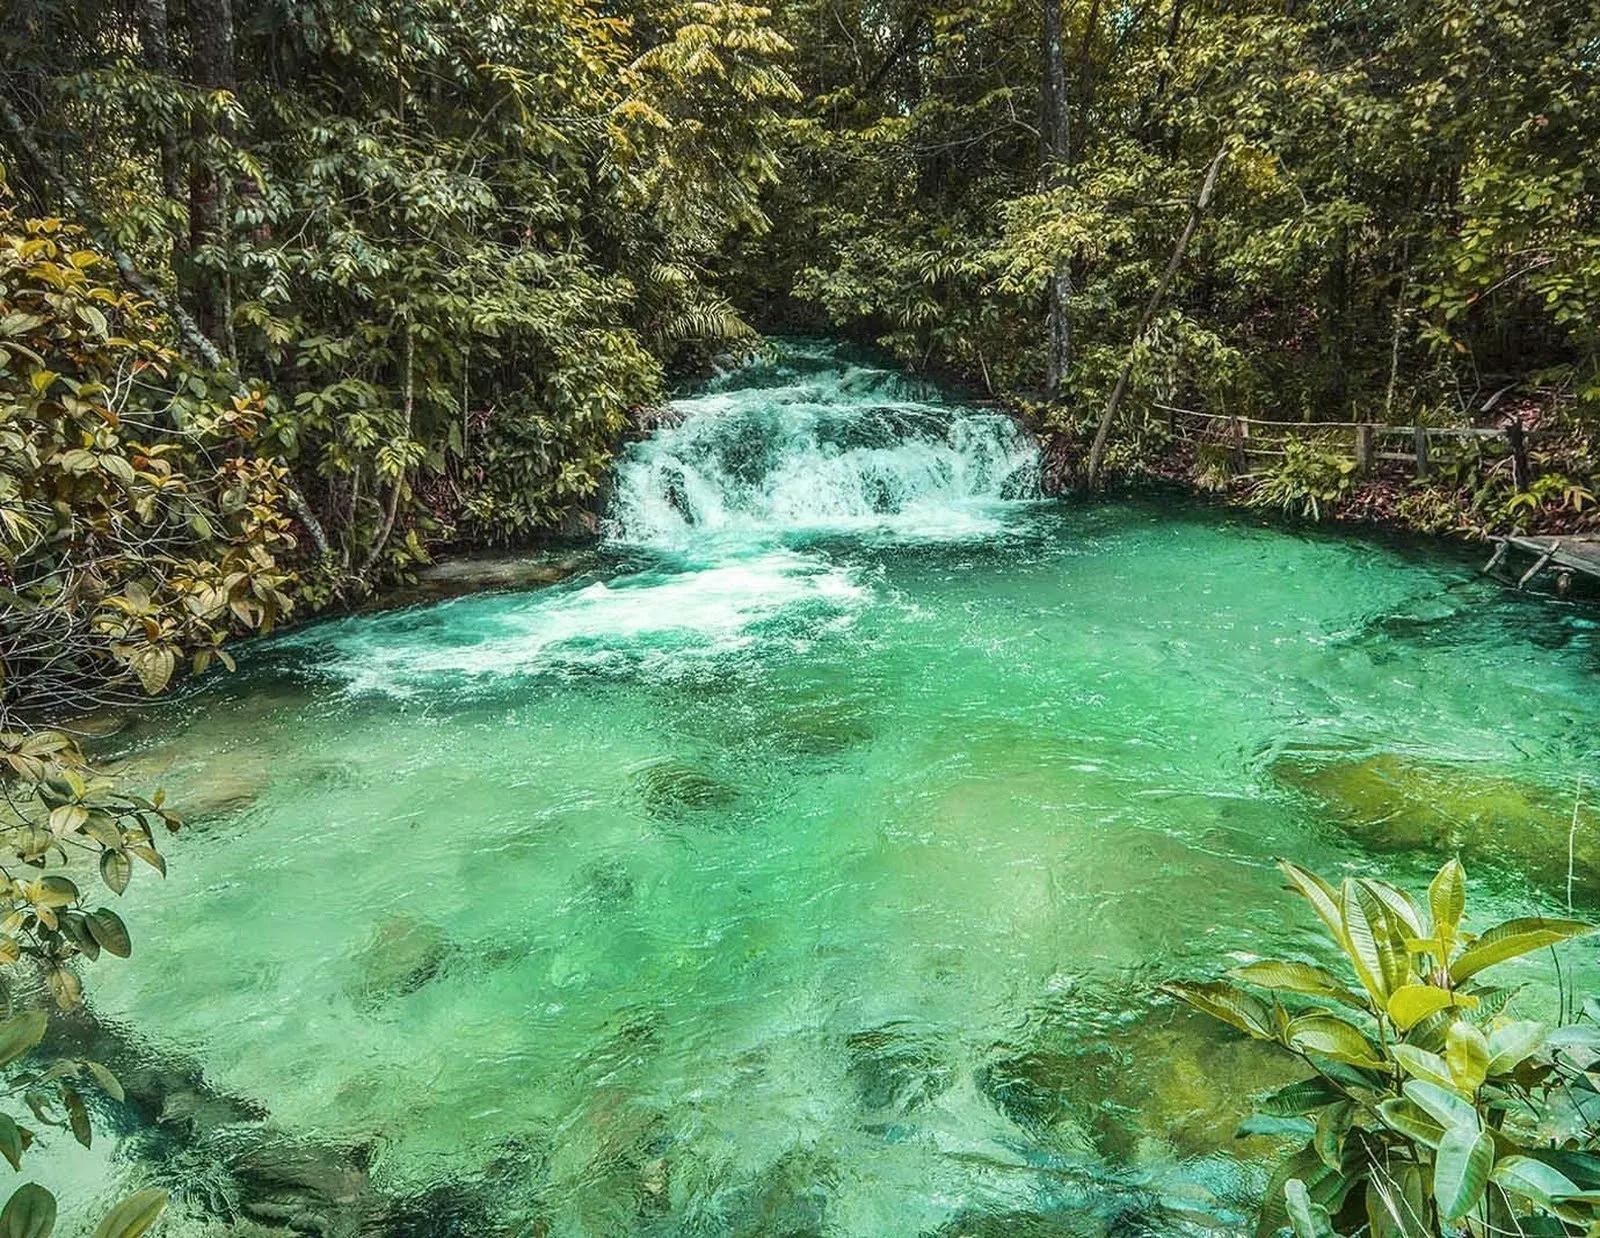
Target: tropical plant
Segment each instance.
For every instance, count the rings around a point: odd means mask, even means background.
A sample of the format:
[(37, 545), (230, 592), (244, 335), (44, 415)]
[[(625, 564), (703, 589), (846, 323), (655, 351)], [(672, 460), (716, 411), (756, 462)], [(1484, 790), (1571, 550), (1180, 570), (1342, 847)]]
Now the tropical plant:
[(1273, 507), (1319, 521), (1326, 511), (1331, 511), (1354, 488), (1357, 472), (1356, 461), (1348, 455), (1301, 438), (1289, 437), (1282, 440), (1283, 458), (1271, 467), (1251, 475), (1248, 502), (1256, 507)]
[(1262, 1238), (1291, 1227), (1297, 1238), (1329, 1238), (1335, 1234), (1390, 1238), (1593, 1235), (1600, 1226), (1600, 1142), (1594, 1115), (1600, 1110), (1600, 1002), (1585, 1005), (1586, 1020), (1561, 1027), (1509, 1013), (1519, 990), (1487, 983), (1483, 973), (1500, 964), (1593, 931), (1587, 922), (1539, 917), (1515, 918), (1474, 933), (1465, 928), (1466, 875), (1459, 861), (1450, 861), (1429, 885), (1425, 906), (1394, 885), (1373, 878), (1348, 878), (1337, 887), (1294, 863), (1280, 864), (1292, 888), (1306, 899), (1342, 956), (1355, 982), (1312, 962), (1260, 960), (1235, 968), (1226, 980), (1167, 983), (1162, 991), (1303, 1061), (1313, 1074), (1258, 1101), (1259, 1122), (1276, 1130), (1286, 1118), (1307, 1140), (1284, 1159), (1272, 1176), (1256, 1232)]

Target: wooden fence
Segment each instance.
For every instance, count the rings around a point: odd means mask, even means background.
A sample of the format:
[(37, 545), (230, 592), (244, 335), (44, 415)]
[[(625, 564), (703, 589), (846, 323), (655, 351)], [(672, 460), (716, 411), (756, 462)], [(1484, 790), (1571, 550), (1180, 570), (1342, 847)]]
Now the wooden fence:
[[(1323, 438), (1335, 433), (1349, 433), (1352, 458), (1362, 476), (1377, 472), (1382, 462), (1406, 464), (1417, 479), (1426, 479), (1430, 473), (1431, 445), (1436, 442), (1504, 440), (1512, 464), (1514, 484), (1519, 491), (1527, 489), (1533, 477), (1527, 449), (1528, 440), (1540, 431), (1526, 429), (1515, 418), (1502, 428), (1397, 426), (1370, 422), (1285, 422), (1203, 412), (1156, 403), (1154, 407), (1166, 414), (1169, 433), (1174, 437), (1230, 445), (1239, 471), (1244, 471), (1251, 457), (1285, 457), (1282, 441), (1293, 436)], [(1187, 431), (1180, 420), (1206, 423), (1212, 432), (1205, 434)], [(1389, 446), (1396, 438), (1405, 446), (1401, 450)]]

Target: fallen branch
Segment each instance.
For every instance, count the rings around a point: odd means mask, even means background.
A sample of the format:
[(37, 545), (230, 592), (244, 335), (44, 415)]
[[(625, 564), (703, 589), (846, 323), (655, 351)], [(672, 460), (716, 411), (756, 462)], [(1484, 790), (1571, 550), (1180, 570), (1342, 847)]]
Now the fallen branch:
[(1145, 307), (1126, 358), (1096, 432), (1085, 477), (1086, 485), (1092, 488), (1097, 484), (1110, 430), (1130, 380), (1139, 342), (1144, 338), (1179, 269), (1188, 246), (1211, 199), (1220, 168), (1229, 150), (1225, 145), (1214, 157), (1208, 168), (1201, 188), (1163, 274)]

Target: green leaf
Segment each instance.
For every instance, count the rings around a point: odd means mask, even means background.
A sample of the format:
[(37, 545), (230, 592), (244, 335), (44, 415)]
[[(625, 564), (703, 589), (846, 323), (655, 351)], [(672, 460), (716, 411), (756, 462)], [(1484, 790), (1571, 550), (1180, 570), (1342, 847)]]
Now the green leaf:
[(113, 1099), (120, 1102), (125, 1100), (125, 1092), (116, 1075), (101, 1063), (86, 1059), (82, 1064), (90, 1073), (104, 1092)]
[(1310, 1199), (1305, 1183), (1300, 1178), (1291, 1178), (1285, 1185), (1285, 1197), (1288, 1216), (1296, 1238), (1335, 1238), (1330, 1216), (1326, 1208)]
[(11, 1196), (0, 1215), (0, 1238), (47, 1238), (52, 1233), (56, 1218), (57, 1206), (53, 1195), (42, 1187), (30, 1183), (20, 1187)]
[(1378, 1112), (1384, 1123), (1413, 1141), (1435, 1149), (1444, 1135), (1444, 1127), (1434, 1122), (1423, 1110), (1407, 1099), (1391, 1097), (1381, 1102), (1378, 1107)]
[(1256, 1102), (1255, 1108), (1263, 1114), (1279, 1117), (1300, 1116), (1343, 1098), (1342, 1093), (1321, 1078), (1312, 1078), (1291, 1083)]
[(0, 1113), (0, 1153), (11, 1165), (14, 1170), (20, 1170), (20, 1162), (25, 1146), (22, 1130), (9, 1115)]
[(1270, 1012), (1260, 1000), (1234, 985), (1219, 981), (1215, 982), (1170, 982), (1159, 986), (1161, 990), (1257, 1039), (1272, 1040)]
[(1392, 1045), (1392, 1053), (1407, 1074), (1435, 1085), (1451, 1089), (1456, 1086), (1446, 1061), (1442, 1056), (1409, 1044)]
[(1355, 1109), (1353, 1101), (1346, 1100), (1326, 1107), (1320, 1115), (1312, 1139), (1312, 1145), (1319, 1157), (1330, 1169), (1337, 1170), (1341, 1167), (1341, 1148), (1342, 1142), (1352, 1123)]
[(122, 919), (113, 911), (107, 908), (100, 908), (88, 914), (86, 918), (89, 931), (102, 948), (121, 959), (131, 955), (131, 940)]
[(1456, 1222), (1474, 1209), (1482, 1198), (1494, 1165), (1494, 1142), (1487, 1132), (1459, 1126), (1446, 1130), (1436, 1152), (1434, 1170), (1434, 1197), (1442, 1215), (1447, 1221)]
[(1420, 937), (1424, 935), (1424, 925), (1418, 908), (1409, 895), (1389, 883), (1370, 878), (1362, 878), (1359, 883), (1385, 906), (1393, 920), (1405, 930), (1404, 935)]
[(152, 1228), (166, 1206), (168, 1194), (160, 1190), (145, 1190), (136, 1193), (116, 1205), (102, 1220), (93, 1233), (93, 1238), (140, 1238)]
[(1386, 913), (1382, 905), (1370, 892), (1353, 880), (1347, 879), (1344, 884), (1342, 897), (1344, 938), (1343, 943), (1355, 967), (1358, 977), (1379, 1008), (1385, 1008), (1388, 996), (1391, 991), (1390, 976), (1393, 969), (1389, 956), (1389, 930)]
[(1317, 1054), (1360, 1067), (1381, 1069), (1383, 1064), (1374, 1046), (1358, 1028), (1333, 1014), (1316, 1013), (1300, 1016), (1290, 1022), (1288, 1033), (1290, 1044), (1304, 1052)]
[(1288, 879), (1292, 887), (1307, 899), (1336, 942), (1342, 943), (1344, 939), (1343, 919), (1338, 896), (1330, 885), (1321, 877), (1287, 860), (1281, 860), (1278, 866)]
[(1481, 1128), (1481, 1120), (1475, 1108), (1470, 1103), (1455, 1092), (1423, 1080), (1413, 1079), (1405, 1082), (1402, 1088), (1403, 1094), (1447, 1130), (1459, 1129), (1477, 1133)]
[(1426, 1212), (1420, 1172), (1415, 1165), (1397, 1169), (1399, 1177), (1388, 1171), (1376, 1172), (1368, 1179), (1366, 1209), (1372, 1238), (1432, 1238), (1432, 1229), (1424, 1220)]
[(1510, 920), (1487, 930), (1469, 947), (1460, 953), (1450, 967), (1449, 973), (1452, 982), (1458, 984), (1490, 966), (1593, 931), (1595, 926), (1575, 920), (1530, 917)]
[(1428, 893), (1430, 909), (1436, 935), (1447, 942), (1454, 938), (1465, 908), (1465, 871), (1458, 859), (1452, 859), (1443, 866), (1430, 884)]
[(1396, 1027), (1403, 1031), (1407, 1030), (1423, 1019), (1439, 1010), (1451, 1007), (1454, 1003), (1453, 995), (1449, 991), (1427, 984), (1418, 983), (1404, 985), (1391, 994), (1387, 1003), (1387, 1013)]
[(1512, 1022), (1492, 1031), (1487, 1042), (1488, 1055), (1487, 1074), (1492, 1077), (1511, 1072), (1545, 1043), (1545, 1028), (1540, 1022), (1523, 1020)]
[(1490, 1057), (1488, 1043), (1479, 1029), (1464, 1021), (1458, 1021), (1449, 1028), (1445, 1058), (1455, 1084), (1464, 1092), (1475, 1093), (1485, 1080)]
[(58, 1090), (68, 1118), (69, 1127), (75, 1138), (84, 1148), (92, 1147), (92, 1128), (86, 1106), (80, 1093), (63, 1079), (58, 1084)]
[(126, 853), (118, 850), (106, 850), (101, 853), (99, 866), (102, 878), (106, 884), (115, 894), (120, 895), (125, 891), (132, 874), (132, 864)]
[(1234, 969), (1228, 973), (1231, 978), (1263, 988), (1287, 991), (1326, 998), (1360, 1009), (1365, 1005), (1360, 998), (1351, 993), (1339, 977), (1320, 967), (1300, 962), (1264, 960)]
[(1495, 1164), (1490, 1178), (1509, 1192), (1520, 1195), (1545, 1207), (1552, 1207), (1556, 1199), (1581, 1193), (1581, 1188), (1556, 1168), (1527, 1156), (1513, 1155), (1502, 1159)]
[(31, 1010), (0, 1022), (0, 1067), (15, 1060), (39, 1043), (46, 1029), (47, 1017), (42, 1010)]

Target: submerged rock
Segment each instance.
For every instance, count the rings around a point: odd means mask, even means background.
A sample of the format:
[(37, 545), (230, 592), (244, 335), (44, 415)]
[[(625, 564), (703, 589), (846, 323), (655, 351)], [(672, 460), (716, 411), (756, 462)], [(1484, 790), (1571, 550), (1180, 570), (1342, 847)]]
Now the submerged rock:
[(892, 1110), (898, 1113), (905, 1113), (931, 1100), (955, 1083), (955, 1070), (928, 1038), (901, 1024), (892, 1023), (849, 1035), (845, 1043), (849, 1061), (848, 1072), (864, 1109), (871, 1111)]
[(1552, 891), (1565, 892), (1570, 835), (1576, 894), (1592, 902), (1600, 895), (1600, 811), (1580, 805), (1574, 834), (1572, 799), (1511, 777), (1466, 766), (1384, 753), (1362, 757), (1325, 753), (1296, 753), (1279, 759), (1272, 767), (1273, 776), (1282, 784), (1319, 800), (1340, 827), (1369, 849), (1380, 851), (1423, 851), (1442, 858), (1459, 855), (1465, 863), (1486, 862), (1518, 870)]
[(635, 773), (635, 782), (648, 812), (658, 819), (676, 819), (687, 813), (695, 813), (728, 808), (740, 797), (737, 789), (690, 765), (674, 760), (664, 760), (646, 766)]
[(354, 958), (359, 973), (353, 982), (351, 996), (358, 1007), (371, 1010), (388, 1001), (414, 993), (435, 979), (443, 969), (452, 952), (450, 942), (435, 924), (398, 914), (379, 925), (372, 940)]
[(1249, 1156), (1267, 1153), (1275, 1145), (1269, 1140), (1236, 1141), (1233, 1134), (1250, 1109), (1250, 1098), (1305, 1075), (1293, 1060), (1185, 1007), (1165, 1006), (1143, 1011), (1110, 1025), (1071, 1012), (1045, 1013), (1028, 1041), (996, 1056), (978, 1072), (978, 1086), (1006, 1115), (1030, 1133), (1122, 1164), (1206, 1156), (1222, 1149)]

